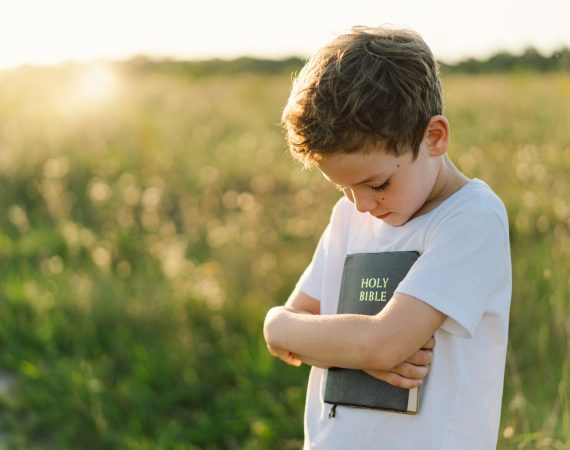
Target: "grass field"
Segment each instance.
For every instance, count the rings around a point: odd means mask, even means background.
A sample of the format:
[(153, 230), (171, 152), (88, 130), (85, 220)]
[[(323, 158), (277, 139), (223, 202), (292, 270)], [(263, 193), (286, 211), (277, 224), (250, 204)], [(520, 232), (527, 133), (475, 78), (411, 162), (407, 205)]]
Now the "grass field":
[[(103, 67), (68, 66), (56, 68), (25, 68), (0, 74), (0, 278), (0, 449), (298, 449), (302, 441), (302, 416), (308, 367), (292, 368), (268, 356), (261, 334), (262, 318), (269, 307), (283, 302), (309, 259), (338, 193), (315, 173), (300, 170), (288, 157), (278, 123), (290, 83), (290, 75), (233, 74), (194, 78), (128, 70), (128, 66)], [(499, 449), (570, 449), (570, 75), (513, 74), (477, 76), (444, 76), (447, 110), (452, 128), (452, 157), (469, 176), (486, 180), (504, 200), (510, 216), (514, 280), (509, 345)]]

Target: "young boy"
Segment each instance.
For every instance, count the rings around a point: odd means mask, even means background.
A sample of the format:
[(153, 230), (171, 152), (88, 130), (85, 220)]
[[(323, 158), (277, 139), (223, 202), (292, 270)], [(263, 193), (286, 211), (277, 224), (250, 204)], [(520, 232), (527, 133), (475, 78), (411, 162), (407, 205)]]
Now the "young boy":
[[(356, 27), (315, 54), (297, 77), (283, 116), (291, 151), (305, 166), (316, 166), (329, 181), (335, 184), (346, 194), (337, 203), (312, 260), (284, 307), (271, 308), (265, 320), (264, 334), (271, 353), (296, 366), (302, 362), (312, 365), (308, 386), (305, 416), (305, 449), (476, 450), (496, 448), (499, 424), (511, 293), (511, 268), (507, 214), (501, 201), (483, 181), (467, 178), (454, 166), (447, 154), (451, 132), (443, 111), (442, 93), (433, 54), (419, 35), (410, 31)], [(349, 254), (413, 250), (420, 255), (384, 309), (375, 316), (350, 314), (336, 315), (344, 259)], [(413, 416), (378, 410), (338, 406), (334, 419), (329, 418), (330, 405), (323, 401), (328, 366), (362, 369), (397, 386), (410, 387), (421, 384), (429, 366), (430, 373), (423, 386), (420, 412)]]

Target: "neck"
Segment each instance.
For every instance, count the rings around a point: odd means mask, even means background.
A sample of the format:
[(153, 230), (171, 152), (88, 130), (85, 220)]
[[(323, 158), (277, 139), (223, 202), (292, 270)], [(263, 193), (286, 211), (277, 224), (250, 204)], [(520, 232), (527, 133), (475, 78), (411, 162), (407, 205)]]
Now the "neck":
[(417, 217), (430, 211), (435, 208), (445, 200), (456, 192), (471, 180), (461, 172), (452, 162), (446, 153), (442, 160), (441, 166), (439, 171), (431, 194), (424, 205), (416, 213), (413, 217)]
[(439, 181), (440, 187), (438, 195), (443, 200), (459, 190), (471, 180), (461, 172), (453, 163), (446, 153), (443, 158), (442, 165), (436, 181), (436, 187)]

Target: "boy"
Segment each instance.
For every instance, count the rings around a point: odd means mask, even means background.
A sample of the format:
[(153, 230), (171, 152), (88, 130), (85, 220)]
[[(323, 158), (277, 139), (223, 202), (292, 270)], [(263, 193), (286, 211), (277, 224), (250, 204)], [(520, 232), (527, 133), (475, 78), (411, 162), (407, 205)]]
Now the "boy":
[[(305, 416), (305, 449), (390, 449), (476, 450), (496, 448), (500, 415), (511, 290), (511, 268), (507, 216), (502, 202), (483, 181), (467, 178), (453, 164), (447, 154), (450, 136), (449, 123), (443, 115), (442, 93), (435, 60), (421, 36), (409, 31), (356, 27), (314, 55), (296, 79), (283, 117), (293, 157), (317, 169), (346, 194), (334, 207), (329, 224), (321, 238), (313, 258), (284, 307), (271, 308), (265, 320), (264, 333), (270, 352), (291, 364), (298, 365), (302, 362), (312, 365), (308, 386)], [(375, 316), (336, 313), (344, 261), (347, 254), (415, 250), (420, 256), (383, 310)], [(370, 409), (338, 406), (334, 420), (329, 418), (330, 405), (322, 401), (328, 366), (362, 369), (397, 386), (411, 387), (421, 384), (429, 366), (430, 374), (423, 386), (420, 412), (413, 416)]]

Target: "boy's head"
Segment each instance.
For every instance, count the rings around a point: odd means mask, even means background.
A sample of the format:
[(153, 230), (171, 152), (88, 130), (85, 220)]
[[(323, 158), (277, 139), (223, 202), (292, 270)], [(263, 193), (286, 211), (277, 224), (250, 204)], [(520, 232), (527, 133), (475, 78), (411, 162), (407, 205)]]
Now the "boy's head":
[(291, 151), (294, 157), (309, 166), (334, 153), (348, 153), (379, 148), (397, 156), (411, 151), (415, 160), (427, 125), (432, 116), (443, 114), (442, 91), (437, 71), (437, 65), (429, 48), (419, 35), (411, 31), (380, 28), (354, 27), (351, 32), (340, 36), (313, 56), (297, 77), (282, 118)]

